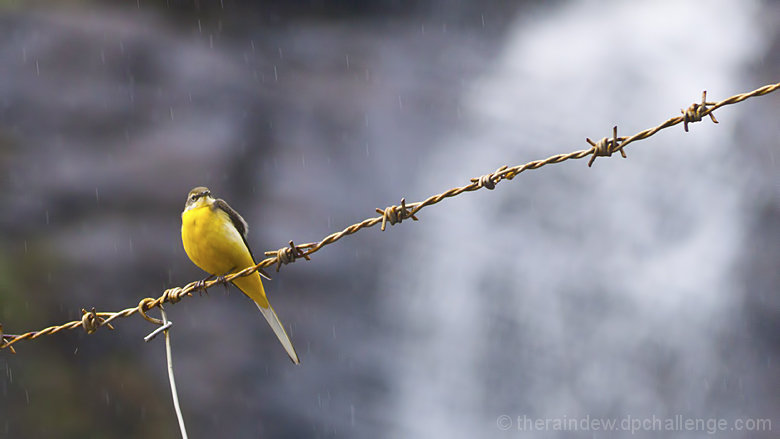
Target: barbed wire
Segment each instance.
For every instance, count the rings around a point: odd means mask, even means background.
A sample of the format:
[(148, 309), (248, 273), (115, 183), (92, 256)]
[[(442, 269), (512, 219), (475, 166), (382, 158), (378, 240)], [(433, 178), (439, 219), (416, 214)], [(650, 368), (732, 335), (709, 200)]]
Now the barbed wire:
[(275, 265), (277, 273), (282, 266), (300, 259), (310, 260), (310, 256), (322, 248), (358, 231), (381, 223), (381, 230), (385, 231), (387, 223), (394, 225), (406, 219), (418, 220), (415, 214), (424, 208), (438, 203), (445, 199), (484, 188), (491, 190), (502, 180), (511, 180), (524, 171), (572, 159), (581, 159), (591, 155), (588, 166), (592, 166), (596, 158), (602, 156), (608, 157), (617, 152), (626, 158), (625, 147), (634, 142), (648, 138), (662, 130), (683, 123), (686, 133), (689, 124), (701, 121), (704, 117), (709, 116), (713, 123), (719, 123), (712, 113), (719, 108), (741, 102), (749, 98), (768, 94), (780, 88), (780, 83), (769, 84), (749, 92), (735, 95), (718, 102), (707, 102), (706, 90), (702, 94), (701, 103), (694, 103), (685, 110), (681, 110), (681, 116), (673, 117), (655, 127), (644, 130), (629, 137), (617, 137), (617, 126), (613, 127), (612, 137), (594, 141), (586, 139), (592, 148), (552, 156), (511, 167), (503, 166), (491, 173), (470, 179), (471, 184), (454, 188), (421, 201), (408, 204), (403, 197), (400, 204), (376, 210), (381, 216), (369, 218), (325, 237), (321, 241), (297, 245), (291, 240), (288, 246), (275, 251), (268, 251), (263, 254), (267, 257), (255, 265), (229, 275), (215, 279), (192, 282), (184, 286), (168, 289), (158, 298), (144, 297), (137, 306), (114, 312), (97, 312), (94, 307), (90, 312), (82, 308), (82, 319), (17, 335), (3, 333), (3, 327), (0, 323), (0, 349), (7, 348), (15, 354), (13, 345), (23, 340), (34, 340), (43, 336), (81, 327), (90, 335), (100, 327), (105, 326), (114, 330), (111, 322), (118, 318), (138, 314), (151, 323), (162, 326), (164, 321), (149, 316), (147, 312), (166, 303), (175, 303), (197, 291), (204, 291), (217, 284), (226, 284), (236, 278), (249, 275), (263, 268)]

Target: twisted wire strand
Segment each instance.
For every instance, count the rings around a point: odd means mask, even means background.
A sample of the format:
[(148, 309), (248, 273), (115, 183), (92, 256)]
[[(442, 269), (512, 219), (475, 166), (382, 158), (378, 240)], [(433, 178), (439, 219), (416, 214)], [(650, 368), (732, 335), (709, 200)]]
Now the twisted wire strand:
[(655, 127), (643, 130), (629, 137), (617, 137), (617, 127), (613, 127), (613, 136), (596, 142), (586, 139), (592, 148), (552, 156), (512, 167), (502, 166), (492, 173), (471, 179), (471, 184), (454, 188), (421, 201), (407, 204), (402, 198), (400, 206), (390, 206), (384, 209), (375, 209), (381, 216), (369, 218), (325, 237), (321, 241), (297, 245), (290, 241), (288, 246), (275, 251), (268, 251), (263, 254), (268, 257), (253, 266), (214, 280), (192, 282), (184, 286), (169, 289), (156, 299), (147, 297), (141, 300), (137, 306), (116, 312), (97, 312), (94, 308), (90, 311), (82, 310), (82, 319), (17, 335), (3, 334), (3, 327), (0, 323), (0, 349), (8, 348), (11, 352), (15, 352), (13, 345), (23, 340), (34, 340), (40, 337), (82, 327), (89, 335), (103, 325), (113, 329), (111, 322), (119, 317), (128, 317), (138, 313), (146, 320), (157, 325), (163, 325), (162, 321), (147, 315), (147, 311), (167, 303), (175, 303), (185, 296), (192, 296), (194, 291), (203, 291), (217, 284), (225, 284), (238, 277), (247, 276), (263, 268), (275, 265), (278, 272), (282, 266), (300, 259), (310, 260), (310, 255), (331, 244), (362, 229), (369, 228), (381, 223), (381, 230), (385, 231), (386, 223), (393, 225), (409, 218), (417, 220), (416, 214), (424, 208), (438, 203), (445, 199), (484, 188), (491, 190), (502, 180), (511, 180), (522, 172), (573, 159), (581, 159), (591, 155), (589, 167), (597, 156), (609, 156), (618, 151), (625, 157), (624, 148), (633, 142), (649, 138), (661, 130), (683, 123), (687, 133), (689, 124), (701, 121), (703, 117), (709, 116), (714, 123), (718, 123), (712, 113), (719, 108), (741, 102), (752, 97), (765, 95), (778, 90), (780, 86), (780, 82), (766, 85), (752, 91), (735, 95), (718, 102), (706, 102), (706, 90), (702, 95), (702, 102), (693, 104), (685, 110), (681, 110), (681, 116), (673, 117)]

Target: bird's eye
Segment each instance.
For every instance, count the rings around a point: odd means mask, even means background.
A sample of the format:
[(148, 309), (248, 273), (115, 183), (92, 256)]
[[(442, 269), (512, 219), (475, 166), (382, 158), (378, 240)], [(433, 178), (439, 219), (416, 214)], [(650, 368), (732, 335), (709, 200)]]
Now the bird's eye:
[(198, 196), (194, 194), (195, 195), (193, 195), (190, 197), (192, 201), (196, 201), (198, 197)]

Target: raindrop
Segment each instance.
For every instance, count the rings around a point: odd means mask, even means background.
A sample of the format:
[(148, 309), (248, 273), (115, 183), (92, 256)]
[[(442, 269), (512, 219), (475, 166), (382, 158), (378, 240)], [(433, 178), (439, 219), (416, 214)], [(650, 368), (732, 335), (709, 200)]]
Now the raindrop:
[(97, 187), (96, 186), (95, 191), (96, 203), (99, 203), (99, 192)]
[(280, 60), (281, 59), (283, 58), (283, 52), (281, 47), (278, 47), (278, 52)]
[(27, 404), (29, 405), (30, 403), (29, 391), (26, 388), (25, 391), (25, 395)]
[(209, 47), (213, 49), (214, 45), (213, 42), (213, 34), (210, 34), (209, 37)]
[(50, 221), (49, 216), (49, 212), (47, 209), (45, 212), (45, 221), (47, 225), (48, 225)]
[(39, 63), (37, 59), (36, 60), (36, 73), (39, 77), (40, 74)]
[(102, 63), (104, 66), (106, 63), (105, 52), (102, 48), (100, 51), (101, 64)]
[(198, 31), (201, 35), (202, 33), (202, 29), (201, 20), (199, 19), (197, 20), (198, 26)]
[(278, 82), (278, 74), (277, 67), (278, 66), (274, 65), (274, 74), (275, 82)]
[(336, 328), (334, 323), (332, 326), (332, 331), (333, 339), (336, 339), (337, 338), (336, 333)]
[(306, 166), (305, 157), (305, 153), (303, 153), (301, 154), (302, 162), (302, 167), (305, 168)]
[(170, 108), (169, 106), (169, 110), (170, 118), (173, 122), (174, 120), (174, 110), (172, 106)]
[(349, 69), (350, 69), (349, 55), (347, 54), (345, 54), (346, 64), (346, 68)]
[(27, 240), (24, 240), (24, 250), (26, 254), (28, 251), (28, 244)]
[(26, 64), (27, 60), (26, 48), (22, 48), (22, 59), (24, 64)]
[(256, 51), (255, 46), (254, 40), (250, 40), (250, 44), (253, 52), (255, 52)]
[(401, 96), (402, 95), (398, 95), (398, 98), (399, 110), (403, 111), (403, 104)]
[(355, 407), (354, 405), (350, 405), (350, 416), (351, 426), (355, 427), (354, 426), (355, 424)]

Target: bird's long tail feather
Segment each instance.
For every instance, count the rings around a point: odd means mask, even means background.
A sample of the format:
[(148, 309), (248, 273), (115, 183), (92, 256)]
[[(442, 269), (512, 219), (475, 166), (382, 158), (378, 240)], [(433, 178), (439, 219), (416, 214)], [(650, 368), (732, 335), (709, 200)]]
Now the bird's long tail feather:
[(296, 352), (283, 326), (275, 312), (270, 305), (265, 308), (256, 303), (258, 307), (276, 335), (294, 364), (299, 364), (300, 361)]

